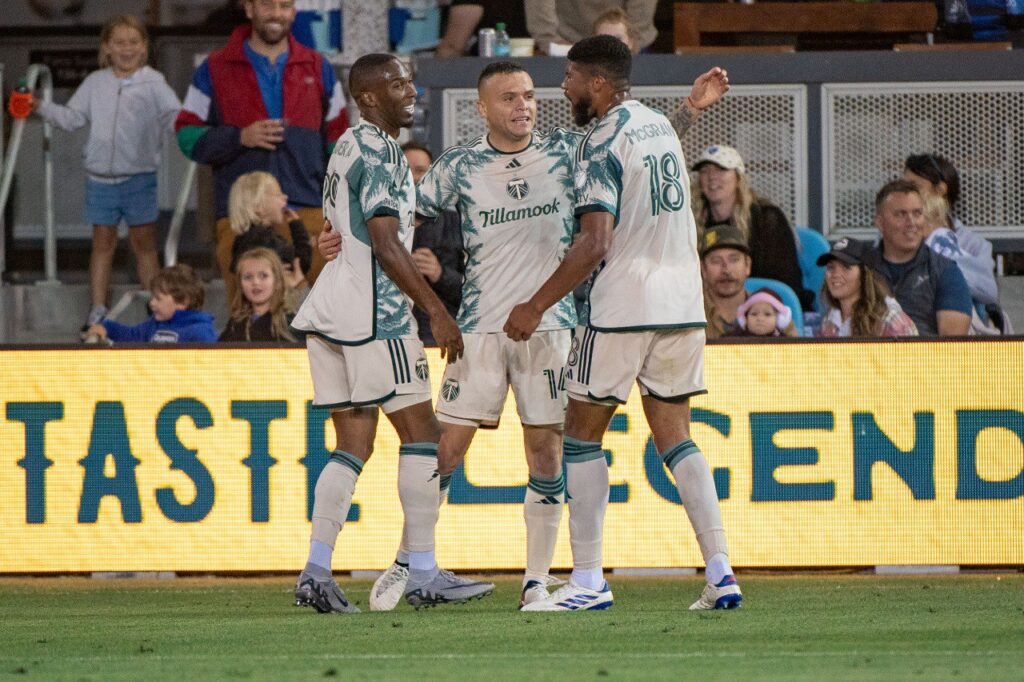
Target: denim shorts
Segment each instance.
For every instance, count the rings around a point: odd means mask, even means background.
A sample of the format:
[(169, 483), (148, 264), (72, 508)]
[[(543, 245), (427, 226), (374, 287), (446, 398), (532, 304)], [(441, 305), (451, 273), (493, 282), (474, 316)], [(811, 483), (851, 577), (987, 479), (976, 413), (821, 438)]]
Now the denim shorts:
[(86, 218), (89, 223), (96, 225), (118, 225), (122, 219), (130, 226), (146, 224), (155, 222), (159, 213), (157, 190), (157, 176), (154, 172), (134, 175), (123, 181), (114, 184), (102, 183), (87, 177), (86, 190)]

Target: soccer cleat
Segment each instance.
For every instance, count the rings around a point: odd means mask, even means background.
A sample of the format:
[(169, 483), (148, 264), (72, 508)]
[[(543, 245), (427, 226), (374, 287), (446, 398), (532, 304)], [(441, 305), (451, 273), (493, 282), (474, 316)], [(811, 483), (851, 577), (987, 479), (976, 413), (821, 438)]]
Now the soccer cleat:
[(522, 607), (521, 611), (571, 611), (594, 610), (607, 610), (613, 606), (613, 595), (606, 581), (600, 590), (594, 590), (577, 585), (571, 580), (553, 592), (548, 598), (527, 604)]
[(464, 603), (472, 599), (480, 599), (492, 593), (494, 589), (494, 584), (489, 582), (473, 581), (455, 576), (452, 572), (445, 570), (439, 570), (429, 581), (419, 584), (415, 583), (411, 576), (405, 588), (405, 598), (408, 603), (417, 609), (443, 604), (454, 603)]
[(717, 585), (707, 583), (699, 599), (692, 604), (688, 609), (695, 610), (730, 609), (741, 607), (742, 595), (734, 576), (730, 574), (725, 576)]
[(296, 606), (306, 606), (314, 609), (320, 613), (359, 613), (360, 609), (349, 602), (342, 590), (333, 579), (323, 581), (317, 580), (303, 571), (299, 576), (294, 593)]
[(409, 576), (409, 569), (394, 562), (388, 569), (377, 578), (372, 587), (369, 597), (369, 606), (372, 611), (388, 611), (393, 610), (404, 594)]
[(547, 588), (550, 586), (559, 586), (564, 585), (566, 581), (548, 575), (543, 580), (535, 579), (531, 579), (527, 581), (522, 590), (518, 608), (521, 609), (527, 604), (543, 600), (549, 598), (550, 594)]

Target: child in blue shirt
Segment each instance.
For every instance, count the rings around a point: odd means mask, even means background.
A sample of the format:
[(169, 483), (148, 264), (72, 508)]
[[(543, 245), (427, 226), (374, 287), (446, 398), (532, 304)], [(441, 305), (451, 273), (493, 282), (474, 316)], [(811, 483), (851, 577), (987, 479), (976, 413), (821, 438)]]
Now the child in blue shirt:
[(204, 299), (203, 285), (190, 266), (180, 264), (160, 270), (151, 283), (152, 298), (150, 302), (151, 315), (146, 321), (134, 326), (125, 325), (109, 320), (91, 326), (85, 333), (86, 337), (93, 336), (115, 342), (177, 343), (198, 342), (216, 342), (217, 333), (213, 325), (213, 316), (201, 310)]

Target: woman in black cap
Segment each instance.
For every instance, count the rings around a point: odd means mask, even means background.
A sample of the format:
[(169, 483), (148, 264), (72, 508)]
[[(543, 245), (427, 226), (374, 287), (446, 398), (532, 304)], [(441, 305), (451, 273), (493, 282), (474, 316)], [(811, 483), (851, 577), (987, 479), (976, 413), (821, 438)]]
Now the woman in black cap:
[(819, 258), (816, 264), (826, 267), (825, 282), (821, 294), (821, 299), (826, 309), (818, 335), (824, 337), (877, 337), (918, 336), (918, 331), (915, 325), (892, 296), (882, 278), (868, 265), (870, 246), (855, 239), (843, 238), (834, 243), (830, 251)]

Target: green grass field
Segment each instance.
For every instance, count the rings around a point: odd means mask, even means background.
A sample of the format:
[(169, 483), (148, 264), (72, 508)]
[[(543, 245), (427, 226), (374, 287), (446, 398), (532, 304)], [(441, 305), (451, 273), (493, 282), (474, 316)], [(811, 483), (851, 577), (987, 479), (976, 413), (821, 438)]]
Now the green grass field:
[[(760, 576), (739, 574), (746, 599), (742, 609), (726, 612), (689, 612), (686, 608), (701, 590), (701, 579), (612, 578), (616, 605), (607, 613), (523, 614), (515, 611), (519, 580), (500, 576), (495, 594), (481, 602), (417, 612), (402, 604), (394, 612), (325, 617), (291, 605), (291, 580), (283, 578), (248, 579), (96, 580), (82, 578), (0, 579), (0, 678), (91, 680), (140, 679), (386, 679), (549, 680), (604, 679), (856, 679), (861, 680), (1024, 679), (1024, 574), (900, 577), (833, 575)], [(350, 597), (365, 608), (369, 582), (341, 581)]]

